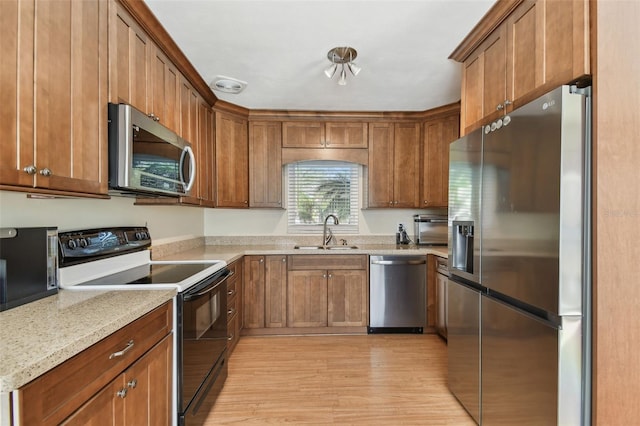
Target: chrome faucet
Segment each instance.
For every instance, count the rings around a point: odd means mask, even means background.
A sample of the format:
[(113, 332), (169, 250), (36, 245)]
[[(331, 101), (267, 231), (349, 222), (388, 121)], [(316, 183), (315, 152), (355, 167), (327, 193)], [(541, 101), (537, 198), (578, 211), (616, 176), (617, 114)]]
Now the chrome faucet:
[[(327, 222), (329, 218), (333, 218), (334, 220), (334, 225), (338, 225), (339, 224), (339, 220), (337, 216), (333, 214), (328, 214), (324, 220), (323, 231), (323, 245), (322, 243), (323, 248), (327, 246), (333, 237), (333, 235), (330, 229), (328, 229)], [(329, 233), (327, 236), (327, 231), (329, 231)]]

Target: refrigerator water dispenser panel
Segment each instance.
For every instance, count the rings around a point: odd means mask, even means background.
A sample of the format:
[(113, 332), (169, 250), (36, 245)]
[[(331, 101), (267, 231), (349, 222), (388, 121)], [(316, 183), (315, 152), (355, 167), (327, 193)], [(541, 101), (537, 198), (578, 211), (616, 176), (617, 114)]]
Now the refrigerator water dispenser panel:
[(474, 274), (474, 221), (453, 221), (452, 226), (452, 243), (453, 247), (452, 252), (453, 256), (451, 268), (460, 271), (470, 274)]

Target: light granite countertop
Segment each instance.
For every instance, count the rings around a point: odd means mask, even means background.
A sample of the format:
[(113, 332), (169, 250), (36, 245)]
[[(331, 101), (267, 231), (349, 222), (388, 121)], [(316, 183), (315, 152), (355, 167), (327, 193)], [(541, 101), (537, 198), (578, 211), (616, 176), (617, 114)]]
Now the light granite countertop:
[(110, 291), (78, 291), (60, 290), (58, 294), (41, 299), (0, 313), (0, 393), (6, 393), (17, 389), (97, 342), (173, 298), (176, 290)]
[(447, 247), (439, 246), (396, 245), (392, 244), (357, 244), (358, 249), (340, 250), (326, 250), (294, 249), (292, 244), (249, 244), (227, 245), (205, 245), (156, 258), (162, 260), (223, 260), (230, 263), (246, 255), (303, 255), (307, 254), (316, 255), (353, 255), (357, 254), (374, 255), (423, 255), (432, 254), (446, 258), (448, 254)]

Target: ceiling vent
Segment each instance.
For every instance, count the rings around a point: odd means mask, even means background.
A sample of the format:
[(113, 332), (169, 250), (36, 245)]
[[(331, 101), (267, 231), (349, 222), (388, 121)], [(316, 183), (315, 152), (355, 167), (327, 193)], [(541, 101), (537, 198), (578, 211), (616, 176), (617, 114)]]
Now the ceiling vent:
[(236, 94), (242, 92), (245, 88), (247, 86), (247, 82), (224, 76), (216, 76), (212, 82), (211, 81), (210, 88), (213, 90), (228, 93)]

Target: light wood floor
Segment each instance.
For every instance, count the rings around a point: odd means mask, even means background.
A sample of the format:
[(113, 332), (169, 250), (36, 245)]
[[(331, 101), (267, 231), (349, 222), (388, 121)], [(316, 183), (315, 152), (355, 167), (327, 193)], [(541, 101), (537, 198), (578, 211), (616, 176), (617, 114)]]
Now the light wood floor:
[(329, 336), (241, 337), (229, 363), (229, 375), (224, 387), (207, 419), (206, 425), (230, 424), (288, 424), (435, 425), (476, 425), (447, 389), (446, 371), (447, 367), (446, 345), (437, 335), (388, 335)]

